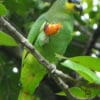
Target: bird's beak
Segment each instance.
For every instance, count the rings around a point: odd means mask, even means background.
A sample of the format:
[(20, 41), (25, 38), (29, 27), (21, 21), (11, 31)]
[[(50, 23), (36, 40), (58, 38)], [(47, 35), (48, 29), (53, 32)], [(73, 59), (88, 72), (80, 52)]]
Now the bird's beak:
[(68, 2), (66, 4), (66, 8), (70, 10), (71, 11), (75, 11), (76, 10), (77, 11), (81, 13), (79, 14), (81, 14), (83, 10), (82, 6), (80, 2), (80, 0), (68, 0)]

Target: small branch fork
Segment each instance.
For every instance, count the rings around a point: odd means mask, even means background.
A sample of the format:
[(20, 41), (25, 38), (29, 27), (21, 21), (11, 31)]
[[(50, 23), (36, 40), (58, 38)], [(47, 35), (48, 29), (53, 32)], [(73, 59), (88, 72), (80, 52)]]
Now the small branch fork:
[(17, 42), (21, 43), (21, 45), (25, 46), (30, 52), (33, 56), (35, 56), (40, 63), (45, 66), (45, 67), (48, 71), (52, 77), (55, 81), (60, 87), (67, 95), (70, 100), (75, 100), (75, 98), (70, 95), (68, 89), (68, 85), (63, 81), (62, 77), (70, 80), (73, 80), (69, 75), (65, 74), (61, 71), (57, 69), (56, 70), (56, 65), (52, 64), (42, 56), (41, 55), (34, 47), (25, 37), (21, 35), (21, 33), (17, 31), (15, 27), (14, 27), (6, 20), (2, 17), (0, 17), (0, 22), (5, 29), (9, 30), (9, 35), (11, 35)]

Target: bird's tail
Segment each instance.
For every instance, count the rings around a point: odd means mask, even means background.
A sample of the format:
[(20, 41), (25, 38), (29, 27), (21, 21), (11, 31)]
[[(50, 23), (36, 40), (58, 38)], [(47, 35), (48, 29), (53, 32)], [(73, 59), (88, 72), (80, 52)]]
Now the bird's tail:
[(22, 90), (21, 90), (19, 94), (18, 100), (37, 100), (35, 96), (31, 95), (28, 93)]
[(37, 87), (38, 87), (41, 81), (44, 77), (46, 73), (46, 69), (38, 62), (36, 58), (29, 53), (24, 55), (27, 55), (25, 56), (24, 57), (22, 63), (21, 75), (20, 80), (22, 87), (21, 85), (21, 89), (19, 95), (18, 100), (36, 100), (33, 95), (34, 95), (35, 92)]

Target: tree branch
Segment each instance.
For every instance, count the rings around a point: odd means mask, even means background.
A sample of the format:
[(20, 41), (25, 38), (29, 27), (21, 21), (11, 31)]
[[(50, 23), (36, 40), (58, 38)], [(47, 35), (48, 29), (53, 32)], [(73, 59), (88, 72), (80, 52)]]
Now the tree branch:
[(15, 29), (17, 28), (15, 28), (6, 20), (2, 17), (0, 17), (0, 22), (3, 26), (5, 28), (9, 30), (10, 31), (9, 35), (11, 35), (16, 41), (20, 43), (28, 49), (33, 56), (35, 56), (40, 63), (45, 66), (45, 67), (51, 75), (52, 77), (55, 81), (60, 87), (68, 96), (69, 99), (74, 100), (76, 99), (70, 95), (68, 89), (68, 85), (63, 81), (61, 77), (67, 78), (68, 79), (72, 79), (70, 76), (65, 74), (61, 71), (57, 69), (56, 70), (56, 65), (52, 64), (48, 61), (42, 56), (41, 55), (34, 47), (30, 42), (29, 44), (29, 42), (26, 38), (21, 35), (22, 34)]

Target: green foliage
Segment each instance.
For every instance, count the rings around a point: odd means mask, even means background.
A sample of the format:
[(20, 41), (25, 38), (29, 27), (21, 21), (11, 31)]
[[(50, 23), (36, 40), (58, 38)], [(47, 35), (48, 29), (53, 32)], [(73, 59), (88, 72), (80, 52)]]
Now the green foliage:
[[(29, 13), (34, 10), (35, 6), (37, 9), (43, 10), (44, 8), (49, 6), (49, 3), (45, 2), (44, 2), (41, 0), (14, 0), (16, 1), (12, 0), (4, 0), (4, 3), (7, 7), (11, 13), (18, 13), (16, 14), (20, 15), (24, 17), (28, 15), (28, 13)], [(14, 6), (14, 7), (13, 8), (13, 6)]]
[[(31, 7), (35, 7), (33, 6), (32, 5), (33, 1), (31, 0), (15, 0), (17, 1), (11, 0), (5, 0), (4, 2), (7, 7), (11, 13), (16, 13), (22, 16), (26, 16), (26, 15), (30, 9)], [(14, 7), (13, 8), (13, 6), (14, 6)]]
[(2, 1), (3, 3), (6, 7), (9, 12), (8, 15), (9, 19), (10, 17), (14, 24), (15, 23), (24, 34), (25, 35), (27, 34), (30, 28), (32, 22), (33, 23), (35, 21), (38, 16), (49, 8), (50, 4), (51, 3), (45, 2), (42, 0), (4, 0)]
[(2, 16), (6, 15), (7, 11), (6, 7), (2, 4), (0, 2), (0, 16)]
[[(100, 89), (99, 89), (95, 87), (90, 87), (83, 86), (79, 87), (75, 87), (69, 88), (69, 92), (70, 92), (72, 96), (79, 100), (84, 100), (91, 99), (95, 98), (95, 97), (100, 95)], [(66, 94), (62, 91), (58, 93), (55, 94), (61, 96), (66, 96)]]
[(15, 73), (12, 71), (13, 69), (16, 65), (16, 64), (13, 59), (6, 55), (4, 52), (0, 51), (0, 100), (17, 100), (18, 93), (19, 87), (18, 86), (19, 82), (18, 84), (19, 78), (19, 74)]
[(78, 99), (87, 100), (85, 99), (90, 99), (91, 97), (91, 99), (95, 97), (100, 94), (100, 90), (96, 88), (90, 87), (91, 88), (87, 87), (82, 86), (84, 87), (73, 87), (69, 89), (70, 93), (75, 97)]
[(66, 96), (65, 92), (62, 91), (57, 93), (55, 94), (61, 96)]
[(0, 46), (17, 46), (17, 44), (13, 38), (7, 34), (3, 32), (0, 31)]
[(86, 1), (88, 0), (82, 0), (82, 2), (86, 2), (88, 5), (88, 9), (85, 9), (84, 11), (85, 13), (89, 13), (91, 10), (93, 6), (93, 1), (91, 0)]
[(96, 71), (100, 71), (100, 58), (96, 58), (88, 56), (77, 56), (79, 57), (74, 57), (70, 58), (70, 60), (82, 65), (83, 65), (91, 69), (92, 70)]
[(96, 76), (96, 74), (88, 68), (83, 65), (77, 63), (70, 60), (68, 60), (64, 61), (62, 64), (61, 62), (62, 65), (75, 71), (85, 79), (89, 81), (89, 83), (93, 83), (100, 84), (100, 78)]

